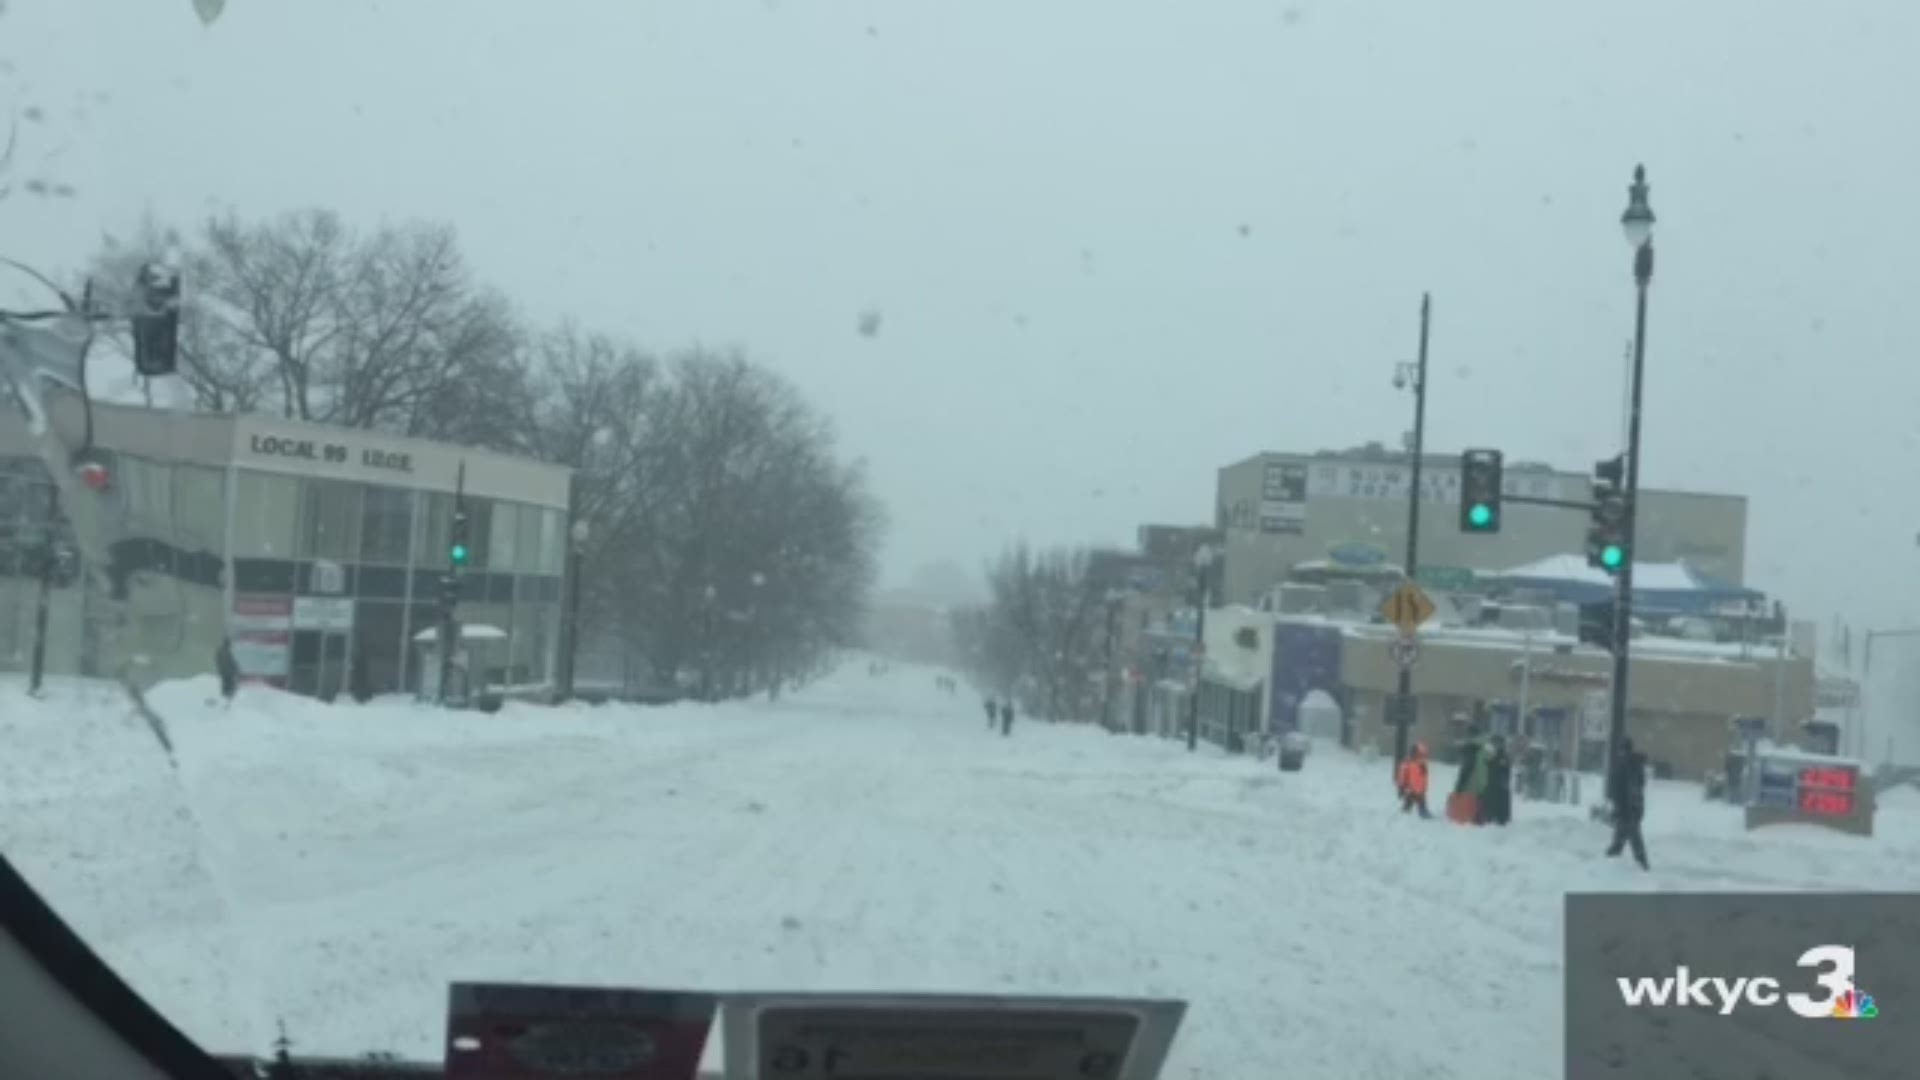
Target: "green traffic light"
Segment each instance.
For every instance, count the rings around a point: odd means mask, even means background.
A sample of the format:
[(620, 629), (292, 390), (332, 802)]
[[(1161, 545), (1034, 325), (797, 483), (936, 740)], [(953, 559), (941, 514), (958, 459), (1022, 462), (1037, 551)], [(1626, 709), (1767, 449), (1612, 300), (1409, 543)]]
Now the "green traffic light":
[(1607, 545), (1601, 550), (1600, 559), (1603, 565), (1609, 569), (1618, 569), (1624, 561), (1624, 551), (1619, 545)]
[(1469, 520), (1472, 525), (1478, 528), (1484, 528), (1491, 524), (1493, 517), (1493, 510), (1487, 504), (1476, 504), (1469, 508)]
[(454, 544), (450, 550), (450, 557), (452, 562), (457, 565), (462, 565), (467, 562), (469, 553), (467, 547), (462, 544)]

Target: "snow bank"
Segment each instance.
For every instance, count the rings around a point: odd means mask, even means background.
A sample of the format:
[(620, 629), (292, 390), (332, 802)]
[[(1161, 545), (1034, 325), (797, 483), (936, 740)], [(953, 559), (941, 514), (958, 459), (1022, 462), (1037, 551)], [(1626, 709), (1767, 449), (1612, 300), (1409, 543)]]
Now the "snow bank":
[(932, 671), (900, 665), (876, 679), (862, 661), (783, 701), (655, 708), (506, 706), (499, 715), (448, 714), (400, 700), (332, 706), (249, 688), (229, 711), (206, 679), (165, 685), (152, 694), (180, 745), (177, 774), (113, 693), (70, 682), (36, 702), (0, 678), (0, 846), (127, 978), (209, 1047), (261, 1051), (281, 1018), (307, 1053), (438, 1055), (448, 981), (482, 979), (735, 989), (899, 990), (1176, 996), (1192, 1001), (1169, 1077), (1538, 1077), (1559, 1071), (1562, 901), (1568, 890), (1912, 889), (1920, 885), (1920, 800), (1891, 793), (1872, 841), (1818, 829), (1744, 830), (1740, 812), (1679, 783), (1655, 783), (1646, 827), (1655, 872), (1601, 857), (1607, 836), (1580, 808), (1520, 803), (1510, 829), (1466, 829), (1396, 814), (1386, 767), (1323, 746), (1300, 774), (1176, 743), (1019, 719), (1011, 739), (988, 733), (978, 699), (935, 691)]

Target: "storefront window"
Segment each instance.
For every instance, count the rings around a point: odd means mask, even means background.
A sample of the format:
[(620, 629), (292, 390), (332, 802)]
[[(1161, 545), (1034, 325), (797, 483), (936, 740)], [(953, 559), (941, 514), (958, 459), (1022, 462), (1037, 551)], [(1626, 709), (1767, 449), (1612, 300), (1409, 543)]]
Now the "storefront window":
[(178, 546), (190, 551), (221, 552), (226, 548), (225, 476), (221, 470), (198, 466), (180, 465), (173, 468), (172, 500), (173, 526)]
[(413, 564), (420, 567), (443, 569), (446, 564), (452, 502), (452, 496), (444, 493), (423, 493), (419, 496), (421, 517), (420, 526), (415, 533)]
[(411, 534), (414, 493), (408, 490), (374, 487), (365, 490), (362, 513), (360, 562), (397, 565), (406, 563)]
[(542, 522), (545, 512), (541, 508), (530, 506), (520, 506), (517, 513), (518, 525), (516, 545), (518, 559), (514, 568), (516, 573), (532, 574), (540, 571), (542, 556), (541, 542)]
[(358, 537), (361, 514), (362, 485), (330, 480), (308, 480), (305, 484), (302, 502), (299, 557), (344, 562), (352, 562), (358, 552)]
[(291, 559), (295, 554), (294, 538), (299, 521), (300, 497), (300, 481), (296, 478), (267, 473), (241, 471), (236, 475), (234, 556)]
[(521, 508), (511, 502), (494, 503), (490, 530), (492, 541), (486, 565), (491, 570), (503, 573), (509, 573), (517, 569), (518, 529)]
[(550, 577), (564, 572), (566, 546), (568, 542), (566, 519), (563, 511), (548, 509), (540, 512), (541, 527), (540, 556), (537, 572)]

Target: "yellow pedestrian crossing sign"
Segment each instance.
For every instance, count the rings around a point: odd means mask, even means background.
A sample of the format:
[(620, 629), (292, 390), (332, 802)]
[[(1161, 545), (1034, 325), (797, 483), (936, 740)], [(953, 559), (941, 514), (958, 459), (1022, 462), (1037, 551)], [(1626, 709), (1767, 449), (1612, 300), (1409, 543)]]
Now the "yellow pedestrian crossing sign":
[(1383, 603), (1380, 609), (1381, 614), (1399, 629), (1403, 636), (1412, 636), (1422, 624), (1434, 614), (1436, 609), (1430, 598), (1412, 581), (1402, 583)]

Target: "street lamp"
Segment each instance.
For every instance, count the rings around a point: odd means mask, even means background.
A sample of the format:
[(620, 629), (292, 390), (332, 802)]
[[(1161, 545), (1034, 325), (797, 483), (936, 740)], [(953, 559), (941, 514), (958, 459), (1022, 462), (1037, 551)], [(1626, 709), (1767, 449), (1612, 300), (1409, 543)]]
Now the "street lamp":
[(565, 664), (561, 700), (569, 700), (574, 696), (577, 671), (577, 660), (579, 636), (579, 619), (584, 571), (584, 550), (592, 532), (586, 518), (576, 518), (569, 529), (571, 578), (568, 602)]
[(1637, 515), (1647, 303), (1653, 268), (1652, 230), (1656, 218), (1650, 207), (1644, 165), (1637, 165), (1629, 189), (1629, 204), (1620, 217), (1623, 233), (1634, 254), (1633, 270), (1637, 294), (1631, 382), (1622, 536), (1627, 554), (1616, 578), (1616, 599), (1613, 638), (1614, 661), (1608, 754), (1610, 764), (1623, 744), (1629, 693), (1629, 658), (1633, 576)]
[(1197, 750), (1198, 711), (1204, 672), (1205, 646), (1204, 630), (1209, 588), (1209, 573), (1216, 556), (1211, 545), (1203, 543), (1195, 551), (1193, 557), (1196, 582), (1196, 615), (1193, 666), (1194, 685), (1189, 702), (1187, 729), (1188, 748), (1190, 752)]
[[(1411, 364), (1404, 361), (1395, 366), (1394, 386), (1405, 389), (1410, 383), (1414, 397), (1414, 425), (1409, 449), (1410, 467), (1405, 558), (1403, 572), (1408, 582), (1417, 581), (1419, 524), (1422, 493), (1422, 472), (1424, 452), (1424, 419), (1426, 402), (1428, 345), (1431, 307), (1429, 294), (1423, 293), (1420, 316), (1420, 330), (1417, 360)], [(1406, 757), (1411, 726), (1415, 715), (1413, 704), (1410, 666), (1400, 664), (1396, 687), (1396, 699), (1390, 716), (1395, 730), (1394, 767), (1397, 775), (1398, 765)]]
[(1114, 728), (1113, 707), (1116, 690), (1117, 643), (1116, 638), (1118, 616), (1126, 593), (1118, 587), (1111, 587), (1105, 592), (1106, 607), (1106, 667), (1102, 708), (1102, 726), (1110, 731)]

